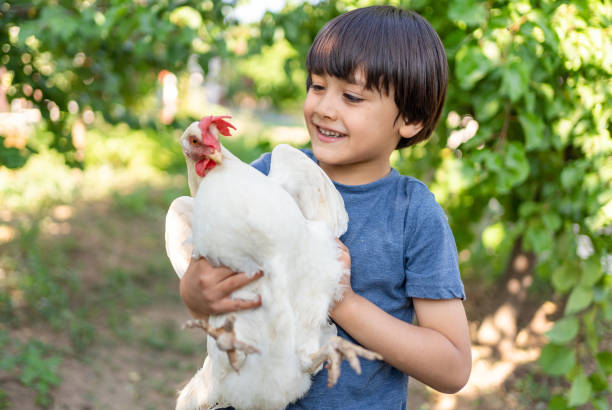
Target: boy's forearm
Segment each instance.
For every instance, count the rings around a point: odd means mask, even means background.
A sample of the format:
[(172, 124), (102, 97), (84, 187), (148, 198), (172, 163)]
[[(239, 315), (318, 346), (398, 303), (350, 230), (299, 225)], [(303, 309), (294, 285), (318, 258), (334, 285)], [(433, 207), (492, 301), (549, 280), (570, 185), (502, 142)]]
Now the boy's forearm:
[(385, 361), (403, 372), (442, 392), (453, 393), (461, 389), (467, 381), (471, 368), (471, 357), (469, 341), (456, 346), (445, 336), (436, 330), (407, 323), (390, 315), (368, 300), (352, 292), (332, 313), (332, 317), (343, 329), (364, 346), (381, 354)]

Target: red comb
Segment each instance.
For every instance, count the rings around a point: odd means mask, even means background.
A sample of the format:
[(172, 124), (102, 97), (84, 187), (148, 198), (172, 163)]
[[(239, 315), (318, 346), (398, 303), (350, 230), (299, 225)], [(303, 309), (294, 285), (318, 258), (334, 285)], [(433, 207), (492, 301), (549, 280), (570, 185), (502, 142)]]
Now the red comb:
[(230, 132), (229, 128), (236, 129), (232, 124), (224, 120), (224, 118), (231, 118), (231, 116), (208, 116), (202, 118), (199, 123), (200, 128), (204, 133), (208, 129), (212, 122), (214, 123), (220, 133), (225, 136), (230, 136)]

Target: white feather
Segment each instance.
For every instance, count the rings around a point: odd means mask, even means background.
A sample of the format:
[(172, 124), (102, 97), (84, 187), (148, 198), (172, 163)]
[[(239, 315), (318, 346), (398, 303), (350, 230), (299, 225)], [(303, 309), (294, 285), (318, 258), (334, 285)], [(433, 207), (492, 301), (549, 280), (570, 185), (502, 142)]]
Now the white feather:
[(332, 182), (325, 172), (303, 153), (297, 149), (286, 144), (280, 144), (273, 149), (269, 177), (283, 187), (296, 201), (306, 219), (326, 222), (334, 234), (339, 237), (346, 231), (348, 224), (348, 216), (345, 210), (343, 200), (340, 194), (335, 188)]
[(175, 271), (180, 278), (184, 275), (189, 264), (193, 248), (191, 241), (191, 228), (194, 198), (183, 196), (176, 199), (172, 202), (166, 215), (165, 228), (165, 244), (167, 254)]

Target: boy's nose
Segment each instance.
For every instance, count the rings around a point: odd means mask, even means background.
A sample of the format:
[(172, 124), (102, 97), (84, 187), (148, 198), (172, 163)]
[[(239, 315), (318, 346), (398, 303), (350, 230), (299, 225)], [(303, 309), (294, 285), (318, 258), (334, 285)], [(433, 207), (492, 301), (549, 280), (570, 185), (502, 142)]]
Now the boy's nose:
[(323, 118), (335, 120), (337, 116), (337, 112), (336, 109), (335, 104), (332, 100), (331, 96), (327, 95), (322, 97), (321, 98), (315, 108), (316, 114)]

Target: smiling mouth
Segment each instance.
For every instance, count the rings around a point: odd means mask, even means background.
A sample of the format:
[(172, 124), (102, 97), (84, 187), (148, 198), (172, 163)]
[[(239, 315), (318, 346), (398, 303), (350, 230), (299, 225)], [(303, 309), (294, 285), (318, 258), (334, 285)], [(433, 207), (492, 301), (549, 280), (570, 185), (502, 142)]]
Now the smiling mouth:
[(316, 126), (317, 131), (323, 135), (327, 137), (334, 138), (338, 138), (347, 136), (344, 134), (329, 130)]

